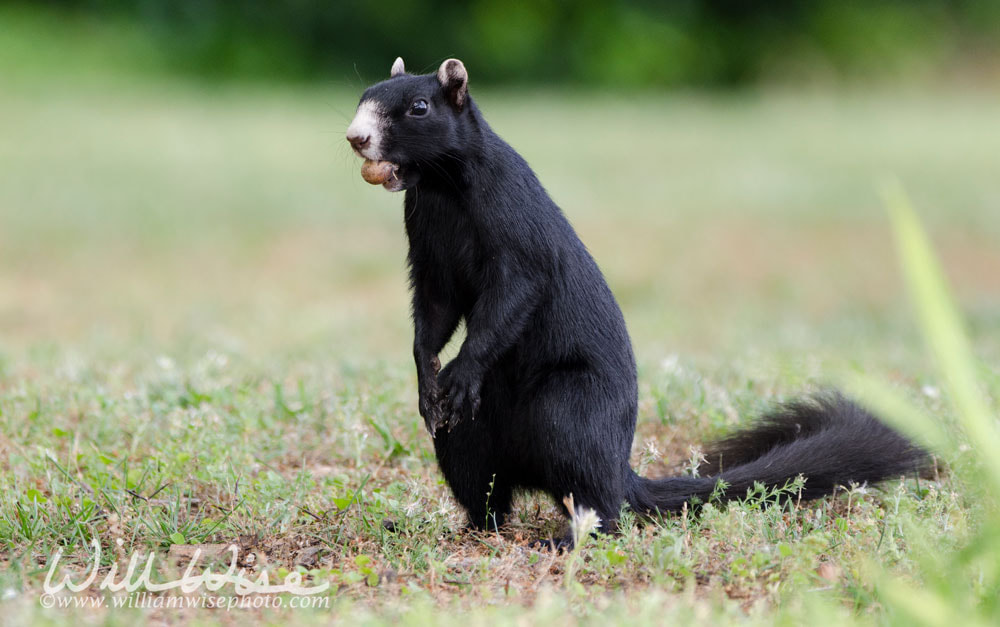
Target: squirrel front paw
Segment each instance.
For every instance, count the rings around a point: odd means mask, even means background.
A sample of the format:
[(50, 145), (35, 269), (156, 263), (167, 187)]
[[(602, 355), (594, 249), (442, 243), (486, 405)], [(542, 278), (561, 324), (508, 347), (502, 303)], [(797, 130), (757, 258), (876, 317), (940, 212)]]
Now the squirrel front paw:
[(425, 426), (433, 438), (437, 431), (445, 422), (445, 412), (440, 394), (436, 382), (425, 386), (421, 386), (419, 392), (418, 409), (425, 422)]
[(417, 358), (418, 374), (418, 408), (420, 415), (424, 418), (425, 426), (433, 438), (440, 427), (444, 424), (445, 416), (437, 380), (441, 367), (439, 359), (435, 354), (425, 359)]
[(449, 430), (466, 417), (474, 421), (480, 406), (481, 375), (475, 368), (461, 367), (461, 364), (456, 365), (457, 360), (448, 364), (438, 376), (438, 386), (441, 396), (441, 405), (444, 416), (444, 420)]

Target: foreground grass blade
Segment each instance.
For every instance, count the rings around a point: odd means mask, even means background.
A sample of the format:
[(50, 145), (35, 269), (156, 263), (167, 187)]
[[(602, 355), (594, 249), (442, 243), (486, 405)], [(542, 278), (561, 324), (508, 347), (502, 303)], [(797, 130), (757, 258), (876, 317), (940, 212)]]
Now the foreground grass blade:
[(993, 485), (994, 493), (1000, 493), (1000, 433), (981, 395), (977, 382), (975, 360), (959, 315), (947, 288), (943, 273), (935, 258), (925, 232), (921, 227), (902, 188), (897, 183), (886, 186), (884, 197), (893, 222), (895, 238), (902, 265), (903, 273), (915, 305), (922, 332), (935, 358), (948, 392), (948, 397), (955, 407), (959, 423), (970, 439)]

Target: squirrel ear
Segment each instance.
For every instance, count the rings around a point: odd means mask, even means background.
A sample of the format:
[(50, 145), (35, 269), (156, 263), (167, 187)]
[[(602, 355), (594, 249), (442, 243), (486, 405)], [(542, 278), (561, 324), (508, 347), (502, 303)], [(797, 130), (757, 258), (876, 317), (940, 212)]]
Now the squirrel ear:
[(442, 63), (438, 70), (437, 75), (438, 80), (453, 106), (460, 110), (462, 109), (467, 95), (468, 79), (468, 75), (464, 65), (459, 59), (448, 59)]
[(394, 62), (391, 68), (390, 76), (394, 77), (405, 73), (405, 68), (403, 59), (401, 57), (397, 57)]

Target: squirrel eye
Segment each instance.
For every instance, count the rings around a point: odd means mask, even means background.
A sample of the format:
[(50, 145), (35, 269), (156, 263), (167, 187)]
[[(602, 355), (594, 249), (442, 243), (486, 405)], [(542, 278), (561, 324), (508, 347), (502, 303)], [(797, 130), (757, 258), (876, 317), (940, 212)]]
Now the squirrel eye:
[(409, 114), (415, 116), (423, 116), (428, 112), (429, 108), (428, 102), (424, 99), (416, 99), (411, 105), (409, 110)]

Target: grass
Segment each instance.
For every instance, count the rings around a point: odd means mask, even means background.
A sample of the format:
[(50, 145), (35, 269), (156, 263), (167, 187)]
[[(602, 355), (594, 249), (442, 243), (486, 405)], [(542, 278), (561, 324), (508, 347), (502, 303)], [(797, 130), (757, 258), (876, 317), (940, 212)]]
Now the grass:
[[(164, 80), (138, 82), (98, 76), (54, 81), (14, 75), (0, 85), (0, 458), (0, 585), (4, 614), (25, 621), (62, 622), (74, 612), (38, 609), (47, 559), (60, 546), (69, 569), (86, 566), (91, 538), (101, 541), (105, 566), (133, 550), (167, 552), (171, 545), (234, 541), (274, 574), (296, 569), (332, 585), (328, 610), (251, 612), (263, 621), (454, 622), (816, 622), (903, 620), (871, 564), (914, 586), (928, 580), (924, 548), (949, 556), (970, 551), (989, 511), (973, 478), (975, 448), (955, 446), (939, 479), (852, 488), (837, 497), (791, 509), (765, 506), (775, 495), (754, 494), (741, 504), (639, 526), (627, 515), (621, 536), (593, 538), (571, 556), (555, 556), (528, 548), (529, 541), (564, 525), (547, 499), (523, 495), (510, 525), (492, 534), (469, 534), (435, 467), (432, 448), (416, 413), (399, 197), (364, 184), (342, 138), (361, 84), (316, 88), (201, 87)], [(906, 403), (944, 421), (955, 417), (951, 389), (928, 355), (898, 272), (889, 221), (876, 190), (884, 174), (898, 175), (920, 209), (965, 316), (988, 412), (1000, 410), (1000, 182), (994, 174), (1000, 134), (996, 94), (957, 89), (934, 92), (800, 93), (765, 91), (734, 96), (474, 91), (492, 124), (528, 158), (601, 264), (625, 311), (640, 365), (641, 399), (633, 463), (648, 475), (686, 471), (694, 445), (738, 424), (774, 402), (800, 395), (847, 371), (886, 381)], [(218, 620), (211, 612), (76, 610), (101, 622)], [(975, 572), (959, 579), (975, 589)]]

